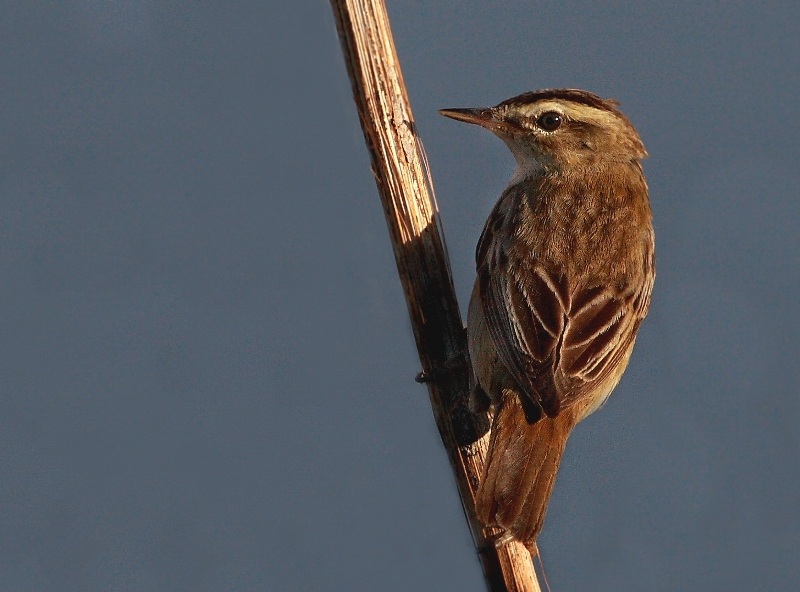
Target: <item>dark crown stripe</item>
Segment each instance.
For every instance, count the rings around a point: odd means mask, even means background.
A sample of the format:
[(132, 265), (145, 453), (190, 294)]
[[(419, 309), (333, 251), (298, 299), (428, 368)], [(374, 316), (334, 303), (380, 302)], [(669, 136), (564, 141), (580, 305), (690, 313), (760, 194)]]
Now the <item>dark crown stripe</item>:
[(618, 113), (616, 107), (619, 103), (612, 99), (604, 99), (592, 93), (586, 91), (575, 89), (545, 89), (525, 93), (502, 102), (497, 107), (508, 106), (519, 106), (527, 104), (531, 104), (543, 100), (547, 100), (556, 99), (567, 100), (616, 113)]

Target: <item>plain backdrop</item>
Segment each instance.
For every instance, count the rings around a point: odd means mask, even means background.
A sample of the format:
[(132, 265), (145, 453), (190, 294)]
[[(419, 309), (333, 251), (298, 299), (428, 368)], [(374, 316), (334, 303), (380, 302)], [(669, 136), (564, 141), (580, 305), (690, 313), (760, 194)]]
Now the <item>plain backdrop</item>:
[[(173, 591), (484, 590), (484, 586), (424, 388), (412, 381), (420, 368), (329, 5), (324, 1), (200, 3), (150, 0), (5, 0), (0, 5), (0, 591)], [(473, 250), (484, 220), (512, 173), (513, 159), (500, 141), (484, 131), (437, 116), (438, 108), (487, 106), (537, 87), (579, 87), (619, 100), (645, 140), (657, 239), (658, 274), (652, 307), (626, 375), (605, 408), (579, 426), (570, 441), (540, 542), (553, 591), (794, 590), (800, 589), (800, 338), (800, 158), (800, 4), (796, 2), (441, 2), (389, 1), (388, 6), (418, 128), (428, 151), (461, 305), (465, 306), (473, 277)]]

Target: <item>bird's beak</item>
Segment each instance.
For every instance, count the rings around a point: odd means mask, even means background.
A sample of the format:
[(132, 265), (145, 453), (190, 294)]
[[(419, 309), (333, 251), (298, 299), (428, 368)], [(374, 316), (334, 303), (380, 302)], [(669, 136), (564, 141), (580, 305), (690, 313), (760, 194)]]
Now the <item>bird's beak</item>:
[(458, 108), (454, 109), (445, 109), (439, 110), (440, 114), (456, 120), (478, 125), (502, 137), (503, 135), (513, 134), (516, 128), (513, 122), (507, 121), (501, 112), (496, 108)]
[(490, 108), (456, 108), (452, 109), (445, 109), (439, 110), (439, 114), (457, 120), (478, 125), (491, 130), (495, 130), (500, 122), (496, 119), (494, 110)]

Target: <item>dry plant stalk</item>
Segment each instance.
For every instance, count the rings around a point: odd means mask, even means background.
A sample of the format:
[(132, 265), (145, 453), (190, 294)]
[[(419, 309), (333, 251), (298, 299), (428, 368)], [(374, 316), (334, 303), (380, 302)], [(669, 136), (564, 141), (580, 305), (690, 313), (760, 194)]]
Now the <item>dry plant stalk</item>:
[(522, 543), (512, 542), (496, 548), (492, 541), (497, 533), (483, 527), (474, 516), (474, 500), (488, 445), (488, 420), (484, 417), (476, 417), (467, 408), (470, 369), (465, 357), (466, 338), (455, 294), (447, 255), (429, 180), (393, 41), (383, 0), (331, 0), (356, 104), (389, 229), (390, 236), (424, 374), (436, 378), (427, 384), (435, 418), (452, 466), (464, 509), (490, 592), (540, 592), (530, 555)]

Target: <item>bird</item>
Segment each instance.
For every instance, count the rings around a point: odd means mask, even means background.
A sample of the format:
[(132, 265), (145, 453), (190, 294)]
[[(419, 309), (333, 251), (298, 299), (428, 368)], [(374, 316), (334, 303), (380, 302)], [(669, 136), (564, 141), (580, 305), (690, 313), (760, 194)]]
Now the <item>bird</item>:
[(467, 343), (475, 380), (470, 403), (474, 411), (493, 412), (488, 453), (475, 498), (475, 513), (484, 526), (499, 529), (495, 544), (519, 540), (534, 554), (568, 437), (576, 424), (601, 407), (618, 383), (630, 359), (638, 330), (649, 309), (655, 276), (654, 233), (646, 179), (640, 162), (648, 155), (634, 125), (619, 109), (619, 103), (579, 89), (544, 89), (518, 95), (489, 108), (443, 109), (441, 115), (485, 128), (503, 140), (516, 160), (516, 171), (486, 221), (476, 249), (476, 277), (467, 312)]

